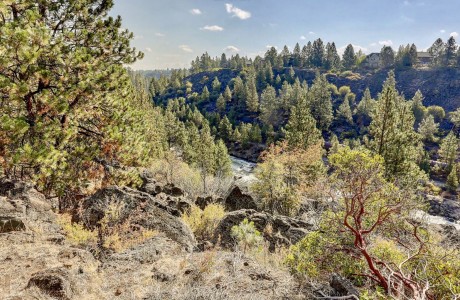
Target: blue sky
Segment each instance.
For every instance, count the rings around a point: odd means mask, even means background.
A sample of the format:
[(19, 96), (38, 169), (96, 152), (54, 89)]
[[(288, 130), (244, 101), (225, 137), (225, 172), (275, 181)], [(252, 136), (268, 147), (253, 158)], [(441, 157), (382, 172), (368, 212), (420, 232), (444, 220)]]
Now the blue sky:
[(236, 1), (222, 0), (116, 0), (111, 15), (122, 15), (123, 27), (127, 28), (136, 35), (132, 45), (145, 53), (145, 58), (134, 65), (133, 69), (155, 69), (189, 67), (192, 59), (206, 51), (212, 56), (219, 56), (223, 52), (250, 56), (263, 55), (269, 46), (275, 46), (280, 50), (285, 44), (292, 49), (296, 42), (302, 45), (319, 37), (325, 42), (334, 41), (339, 49), (350, 43), (367, 53), (379, 51), (384, 43), (390, 45), (396, 50), (400, 44), (415, 43), (419, 49), (427, 49), (438, 36), (445, 40), (451, 35), (457, 36), (460, 31), (460, 0), (279, 0), (242, 0)]

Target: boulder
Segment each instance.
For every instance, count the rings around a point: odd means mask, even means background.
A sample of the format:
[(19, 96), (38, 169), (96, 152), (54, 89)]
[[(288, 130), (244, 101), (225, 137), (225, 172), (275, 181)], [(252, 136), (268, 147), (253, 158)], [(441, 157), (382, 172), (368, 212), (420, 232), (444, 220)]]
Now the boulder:
[(313, 229), (313, 224), (300, 220), (284, 216), (275, 216), (265, 212), (260, 212), (250, 209), (245, 209), (228, 213), (220, 222), (215, 230), (214, 239), (215, 243), (219, 241), (223, 247), (232, 248), (235, 244), (235, 240), (231, 237), (231, 228), (236, 225), (238, 225), (245, 219), (254, 222), (255, 227), (262, 233), (264, 237), (270, 244), (270, 250), (273, 251), (279, 245), (292, 245), (300, 240)]
[(460, 201), (457, 200), (433, 198), (428, 200), (430, 205), (429, 213), (432, 215), (441, 216), (446, 218), (450, 221), (456, 221), (460, 220)]
[(168, 237), (182, 245), (187, 251), (192, 251), (196, 244), (194, 236), (190, 229), (180, 218), (181, 214), (179, 210), (173, 207), (169, 206), (160, 199), (149, 194), (140, 191), (125, 187), (111, 186), (100, 190), (83, 202), (83, 220), (87, 227), (94, 228), (98, 226), (99, 221), (103, 219), (109, 209), (116, 209), (118, 218), (116, 223), (122, 223), (129, 218), (132, 223), (139, 225), (145, 228), (159, 231), (164, 233)]
[(230, 190), (224, 201), (225, 209), (228, 211), (234, 211), (242, 209), (252, 209), (256, 210), (257, 206), (255, 201), (252, 196), (248, 193), (244, 193), (240, 187), (236, 185), (234, 185)]
[(69, 276), (68, 272), (64, 269), (59, 268), (55, 268), (38, 272), (32, 275), (26, 288), (36, 287), (46, 294), (56, 299), (60, 299), (65, 300), (72, 298), (72, 291), (71, 286), (69, 280)]
[(359, 299), (360, 295), (358, 291), (349, 280), (346, 279), (337, 274), (333, 274), (330, 281), (330, 286), (334, 289), (335, 293), (334, 292), (335, 296), (349, 296), (348, 300), (349, 299)]

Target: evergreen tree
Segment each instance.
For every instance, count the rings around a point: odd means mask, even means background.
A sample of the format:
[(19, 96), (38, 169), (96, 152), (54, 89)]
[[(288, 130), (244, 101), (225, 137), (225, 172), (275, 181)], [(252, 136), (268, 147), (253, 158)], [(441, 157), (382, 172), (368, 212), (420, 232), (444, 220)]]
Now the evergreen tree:
[(321, 138), (321, 133), (316, 127), (316, 123), (315, 119), (311, 116), (309, 107), (306, 97), (298, 103), (292, 107), (290, 116), (288, 122), (284, 131), (285, 139), (290, 147), (300, 148), (303, 149), (307, 149), (311, 146), (318, 143)]
[(457, 174), (457, 168), (456, 164), (454, 164), (447, 178), (446, 184), (449, 189), (450, 190), (454, 192), (456, 191), (459, 185), (459, 182)]
[(280, 117), (278, 112), (279, 106), (279, 102), (275, 90), (272, 86), (268, 86), (261, 94), (260, 103), (260, 120), (266, 125), (271, 125), (276, 126), (280, 120)]
[(310, 105), (310, 109), (313, 116), (317, 122), (319, 128), (323, 130), (327, 130), (332, 122), (333, 116), (333, 111), (331, 97), (331, 93), (329, 89), (329, 84), (325, 76), (317, 73), (316, 77), (310, 90), (310, 98), (311, 100)]
[(222, 53), (220, 61), (220, 67), (223, 68), (228, 68), (228, 63), (227, 58), (225, 53)]
[(345, 97), (345, 98), (338, 108), (337, 115), (338, 117), (343, 119), (350, 124), (354, 123), (353, 122), (352, 112), (350, 106), (349, 102), (348, 97)]
[(283, 61), (283, 65), (284, 67), (288, 67), (289, 66), (290, 56), (291, 56), (289, 50), (287, 46), (286, 45), (282, 48), (284, 49), (281, 51), (279, 56), (281, 57)]
[(296, 43), (296, 44), (293, 51), (293, 64), (291, 64), (295, 67), (301, 67), (301, 51), (299, 43)]
[(245, 87), (241, 77), (237, 76), (234, 80), (233, 94), (234, 96), (235, 104), (237, 107), (241, 107), (243, 104), (244, 99), (245, 101)]
[(210, 97), (210, 93), (207, 87), (208, 86), (204, 86), (203, 90), (202, 91), (201, 97), (201, 101), (205, 102), (209, 101)]
[(293, 83), (295, 80), (295, 72), (292, 66), (289, 69), (288, 77), (288, 81), (291, 83)]
[(203, 193), (206, 194), (207, 192), (207, 180), (209, 175), (213, 174), (216, 166), (214, 157), (215, 147), (214, 140), (211, 134), (211, 131), (209, 126), (206, 122), (201, 130), (198, 142), (194, 146), (196, 154), (195, 163), (200, 171), (200, 176), (202, 181), (203, 187)]
[(429, 49), (428, 52), (433, 56), (433, 60), (432, 62), (434, 66), (439, 66), (443, 65), (445, 54), (445, 45), (443, 42), (441, 38), (438, 38)]
[(221, 84), (218, 78), (216, 77), (215, 77), (212, 83), (212, 91), (216, 93), (219, 93), (221, 90)]
[(380, 53), (380, 60), (381, 64), (384, 68), (388, 68), (393, 66), (395, 62), (395, 53), (392, 48), (391, 46), (383, 46)]
[(261, 143), (262, 141), (262, 133), (259, 125), (258, 124), (254, 124), (256, 125), (252, 126), (250, 134), (250, 140), (255, 143)]
[(447, 66), (451, 66), (456, 64), (455, 58), (456, 58), (457, 51), (457, 47), (455, 39), (452, 35), (448, 40), (445, 46), (445, 58), (444, 65)]
[(336, 47), (334, 42), (326, 44), (326, 53), (325, 68), (329, 70), (334, 70), (339, 68), (340, 66), (340, 56), (338, 55)]
[(252, 76), (247, 83), (246, 86), (246, 106), (248, 111), (253, 112), (257, 112), (259, 108), (259, 98), (256, 87), (255, 82), (255, 80)]
[[(214, 176), (221, 179), (226, 177), (232, 174), (231, 163), (230, 157), (229, 157), (227, 148), (222, 140), (219, 139), (216, 143), (214, 149), (214, 162), (215, 160), (214, 168), (213, 173), (214, 171)], [(219, 183), (221, 182), (220, 180)], [(219, 186), (218, 189), (220, 188)]]
[(369, 146), (378, 154), (384, 158), (386, 176), (389, 178), (397, 177), (404, 181), (409, 179), (412, 183), (414, 178), (421, 176), (418, 167), (416, 163), (421, 153), (420, 146), (420, 137), (414, 130), (414, 117), (410, 103), (406, 102), (396, 89), (396, 84), (393, 71), (392, 70), (384, 84), (383, 89), (377, 102), (376, 108), (372, 116), (372, 121), (369, 128), (372, 139)]
[(434, 135), (438, 133), (439, 124), (434, 122), (434, 117), (430, 115), (429, 115), (423, 119), (419, 126), (418, 131), (421, 135), (424, 140), (427, 141), (431, 142), (435, 140), (435, 139)]
[[(142, 90), (136, 90), (135, 82), (124, 68), (144, 56), (129, 46), (134, 34), (122, 29), (121, 17), (108, 17), (114, 1), (75, 1), (26, 0), (22, 1), (0, 1), (0, 40), (0, 99), (0, 149), (3, 169), (11, 177), (21, 176), (23, 180), (31, 180), (38, 188), (46, 193), (60, 196), (60, 204), (64, 205), (64, 195), (78, 194), (83, 184), (97, 178), (103, 180), (103, 184), (112, 184), (116, 181), (121, 184), (135, 184), (139, 181), (133, 171), (111, 168), (111, 164), (138, 166), (143, 166), (163, 153), (165, 144), (161, 112), (153, 107), (147, 96), (148, 82), (144, 80)], [(141, 125), (139, 120), (153, 120)], [(162, 92), (155, 87), (155, 94)]]
[(424, 97), (423, 96), (420, 90), (417, 90), (417, 91), (412, 99), (412, 109), (415, 119), (415, 124), (417, 128), (418, 126), (422, 120), (426, 117), (427, 113), (427, 109), (423, 104)]
[(231, 90), (230, 89), (228, 85), (227, 85), (225, 90), (224, 93), (224, 98), (226, 102), (231, 102), (232, 96)]
[(457, 153), (459, 142), (457, 138), (453, 132), (451, 131), (442, 141), (440, 145), (439, 154), (442, 162), (443, 162), (447, 165), (446, 170), (447, 168), (447, 173), (450, 173), (455, 162), (457, 157)]
[(311, 48), (310, 60), (309, 63), (314, 67), (319, 68), (323, 67), (323, 65), (325, 58), (325, 51), (323, 41), (319, 38), (315, 40)]
[(418, 58), (417, 51), (417, 47), (413, 43), (410, 47), (409, 53), (410, 61), (410, 67), (412, 67), (416, 66)]
[(349, 70), (353, 68), (356, 65), (357, 59), (354, 49), (352, 44), (349, 44), (345, 49), (342, 59), (342, 62), (345, 69)]
[(220, 94), (216, 102), (216, 104), (218, 111), (222, 113), (223, 112), (225, 111), (226, 107), (226, 101), (222, 94)]
[(329, 155), (331, 155), (337, 153), (339, 149), (340, 145), (340, 143), (337, 136), (334, 134), (332, 134), (331, 137), (330, 142), (331, 146), (329, 150)]
[(233, 129), (232, 125), (229, 120), (227, 116), (224, 116), (221, 120), (219, 126), (219, 131), (221, 138), (228, 141), (231, 140), (231, 139), (233, 135)]
[(358, 105), (356, 109), (356, 113), (358, 121), (356, 122), (361, 126), (367, 126), (370, 124), (371, 120), (371, 116), (374, 109), (376, 105), (376, 100), (372, 99), (369, 88), (366, 88), (366, 89), (361, 100)]
[(311, 61), (312, 49), (312, 45), (310, 41), (302, 48), (301, 58), (302, 62), (302, 67), (306, 68), (311, 67)]

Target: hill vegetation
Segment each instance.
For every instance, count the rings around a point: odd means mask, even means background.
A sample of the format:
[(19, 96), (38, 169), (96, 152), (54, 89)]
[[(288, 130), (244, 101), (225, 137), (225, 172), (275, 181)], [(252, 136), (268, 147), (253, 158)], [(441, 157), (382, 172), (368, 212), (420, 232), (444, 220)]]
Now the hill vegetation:
[[(222, 57), (213, 59), (207, 53), (193, 61), (190, 70), (172, 70), (170, 75), (150, 78), (126, 68), (144, 55), (129, 45), (134, 35), (122, 27), (121, 19), (107, 16), (114, 3), (110, 0), (32, 1), (7, 0), (0, 3), (0, 222), (0, 257), (5, 257), (3, 271), (11, 276), (17, 271), (23, 273), (6, 295), (63, 299), (119, 296), (143, 299), (231, 299), (254, 296), (261, 299), (350, 298), (377, 299), (452, 299), (460, 296), (460, 258), (457, 229), (434, 227), (423, 218), (428, 198), (439, 194), (458, 210), (458, 132), (460, 124), (460, 110), (454, 102), (443, 104), (430, 95), (447, 95), (442, 85), (420, 84), (427, 92), (418, 91), (417, 76), (457, 77), (459, 56), (453, 37), (445, 44), (438, 39), (429, 50), (432, 60), (431, 70), (419, 70), (416, 45), (402, 46), (397, 53), (385, 46), (380, 53), (381, 70), (365, 70), (365, 56), (348, 45), (341, 59), (333, 42), (325, 46), (320, 39), (291, 51), (286, 47), (279, 53), (272, 47), (263, 58)], [(260, 161), (254, 170), (255, 179), (244, 186), (233, 177), (229, 151)], [(37, 262), (29, 243), (38, 246), (42, 271), (27, 262)], [(446, 183), (439, 188), (430, 183), (430, 176)], [(402, 82), (414, 94), (406, 95), (399, 90)]]

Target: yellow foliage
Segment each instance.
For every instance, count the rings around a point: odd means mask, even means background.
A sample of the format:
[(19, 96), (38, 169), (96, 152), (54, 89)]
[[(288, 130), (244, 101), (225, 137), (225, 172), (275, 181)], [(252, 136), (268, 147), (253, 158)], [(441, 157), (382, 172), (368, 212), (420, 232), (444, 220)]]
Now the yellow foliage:
[(68, 241), (72, 244), (76, 246), (82, 246), (95, 245), (97, 241), (97, 232), (85, 229), (81, 224), (71, 222), (71, 216), (68, 214), (63, 214), (59, 215), (57, 220), (59, 225), (62, 227), (66, 235)]
[(193, 206), (190, 211), (182, 216), (183, 221), (188, 224), (191, 229), (197, 238), (202, 240), (206, 240), (211, 238), (218, 224), (225, 214), (224, 206), (220, 204), (210, 204), (203, 210), (196, 206)]

